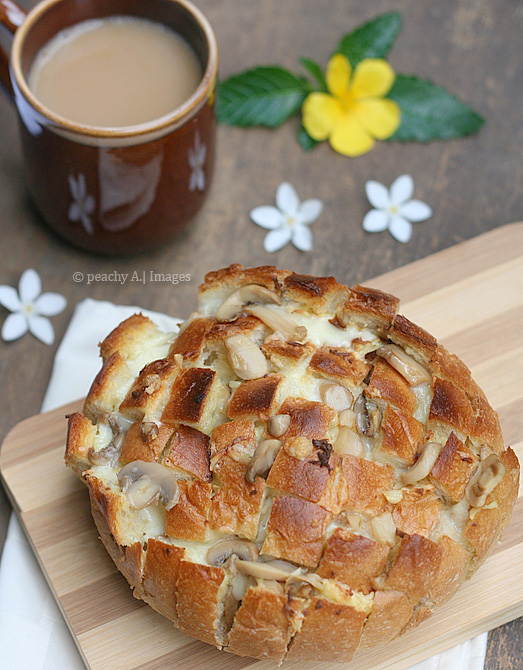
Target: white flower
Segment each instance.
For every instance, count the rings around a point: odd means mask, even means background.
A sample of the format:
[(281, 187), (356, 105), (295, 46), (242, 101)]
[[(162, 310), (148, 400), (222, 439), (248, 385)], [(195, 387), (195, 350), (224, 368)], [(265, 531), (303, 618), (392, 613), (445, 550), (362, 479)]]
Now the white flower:
[(371, 180), (367, 182), (365, 188), (367, 197), (370, 203), (375, 209), (370, 210), (365, 216), (363, 222), (363, 229), (368, 232), (381, 232), (387, 229), (398, 242), (406, 243), (410, 240), (412, 233), (412, 227), (411, 222), (421, 222), (432, 216), (432, 210), (428, 205), (418, 200), (411, 199), (414, 191), (414, 183), (411, 175), (402, 175), (393, 182), (389, 190), (379, 182)]
[(278, 188), (276, 194), (276, 207), (270, 206), (263, 206), (257, 207), (250, 212), (251, 219), (259, 226), (270, 231), (264, 239), (264, 250), (270, 253), (280, 250), (290, 241), (301, 251), (311, 251), (313, 244), (312, 232), (308, 226), (316, 220), (321, 214), (323, 207), (322, 201), (318, 199), (312, 199), (301, 202), (293, 186), (287, 182), (283, 182)]
[(12, 287), (5, 285), (0, 285), (0, 304), (12, 312), (6, 319), (2, 327), (1, 336), (6, 341), (11, 341), (19, 338), (29, 330), (34, 336), (46, 344), (51, 345), (54, 340), (54, 332), (52, 324), (47, 317), (57, 315), (65, 309), (67, 302), (62, 295), (52, 292), (41, 294), (42, 287), (40, 277), (34, 269), (27, 269), (22, 275), (19, 282), (18, 292)]
[(72, 222), (80, 222), (88, 234), (93, 234), (93, 226), (90, 216), (93, 212), (95, 208), (95, 201), (93, 197), (87, 193), (86, 182), (83, 174), (79, 174), (78, 179), (71, 175), (68, 178), (70, 190), (73, 200), (69, 208), (68, 217)]
[(205, 174), (203, 169), (206, 159), (207, 149), (205, 145), (201, 143), (199, 132), (196, 131), (194, 144), (194, 148), (189, 148), (188, 155), (189, 164), (191, 168), (191, 173), (189, 186), (189, 190), (192, 191), (198, 190), (203, 191), (205, 188)]

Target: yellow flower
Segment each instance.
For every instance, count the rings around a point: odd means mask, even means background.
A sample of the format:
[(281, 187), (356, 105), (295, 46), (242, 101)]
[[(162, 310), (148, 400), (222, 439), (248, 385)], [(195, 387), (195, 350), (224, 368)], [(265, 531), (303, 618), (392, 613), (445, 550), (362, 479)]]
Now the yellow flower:
[(373, 147), (375, 138), (381, 140), (389, 138), (399, 127), (401, 119), (400, 107), (393, 101), (384, 97), (390, 90), (395, 80), (395, 72), (384, 59), (365, 59), (357, 64), (353, 72), (348, 59), (340, 54), (335, 54), (329, 61), (326, 72), (326, 82), (329, 93), (317, 92), (309, 94), (303, 105), (303, 124), (307, 132), (314, 140), (321, 141), (328, 139), (333, 149), (342, 154), (353, 157), (366, 153)]

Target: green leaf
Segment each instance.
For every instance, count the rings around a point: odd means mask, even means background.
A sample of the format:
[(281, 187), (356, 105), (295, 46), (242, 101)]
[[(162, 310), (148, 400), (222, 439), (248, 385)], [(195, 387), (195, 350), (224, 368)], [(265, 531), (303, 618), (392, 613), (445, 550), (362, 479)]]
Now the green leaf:
[(368, 58), (386, 58), (401, 28), (402, 21), (400, 12), (391, 12), (380, 16), (357, 28), (352, 32), (342, 37), (336, 52), (345, 55), (354, 68), (362, 60)]
[(303, 77), (298, 77), (286, 70), (277, 66), (261, 66), (244, 72), (226, 79), (219, 84), (216, 107), (218, 121), (231, 125), (244, 126), (260, 125), (270, 127), (274, 127), (280, 125), (300, 108), (306, 95), (310, 90), (310, 83)]
[(314, 61), (310, 59), (306, 58), (300, 58), (300, 61), (303, 66), (314, 78), (320, 86), (320, 91), (327, 91), (327, 88), (324, 73), (320, 65)]
[(297, 138), (298, 142), (302, 148), (306, 151), (310, 151), (312, 149), (316, 147), (319, 142), (315, 140), (308, 134), (303, 125), (300, 125)]
[(477, 132), (484, 123), (484, 119), (475, 111), (442, 88), (427, 80), (422, 80), (413, 76), (398, 75), (388, 97), (396, 102), (401, 107), (401, 124), (396, 133), (389, 139), (401, 141), (420, 141), (424, 142), (439, 139), (447, 139), (465, 136)]

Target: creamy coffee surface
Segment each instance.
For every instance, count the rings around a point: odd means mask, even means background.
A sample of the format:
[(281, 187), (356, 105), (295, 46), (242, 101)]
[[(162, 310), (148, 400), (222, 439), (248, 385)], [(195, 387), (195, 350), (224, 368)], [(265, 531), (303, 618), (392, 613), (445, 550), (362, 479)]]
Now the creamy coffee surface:
[(196, 56), (184, 39), (166, 27), (148, 20), (125, 16), (85, 21), (60, 32), (40, 50), (31, 69), (28, 80), (31, 91), (49, 110), (73, 122), (106, 128), (131, 126), (154, 120), (171, 112), (187, 100), (196, 89), (202, 77), (202, 71)]

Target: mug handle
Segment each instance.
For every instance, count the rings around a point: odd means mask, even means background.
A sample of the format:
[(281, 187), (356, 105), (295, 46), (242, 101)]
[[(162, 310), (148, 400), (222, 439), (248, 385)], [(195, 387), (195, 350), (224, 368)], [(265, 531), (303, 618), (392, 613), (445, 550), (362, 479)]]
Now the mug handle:
[[(23, 22), (27, 16), (27, 12), (12, 0), (0, 0), (0, 24), (13, 36), (18, 28)], [(13, 92), (9, 70), (9, 53), (3, 49), (0, 44), (0, 85), (4, 88), (11, 100), (13, 100)]]

